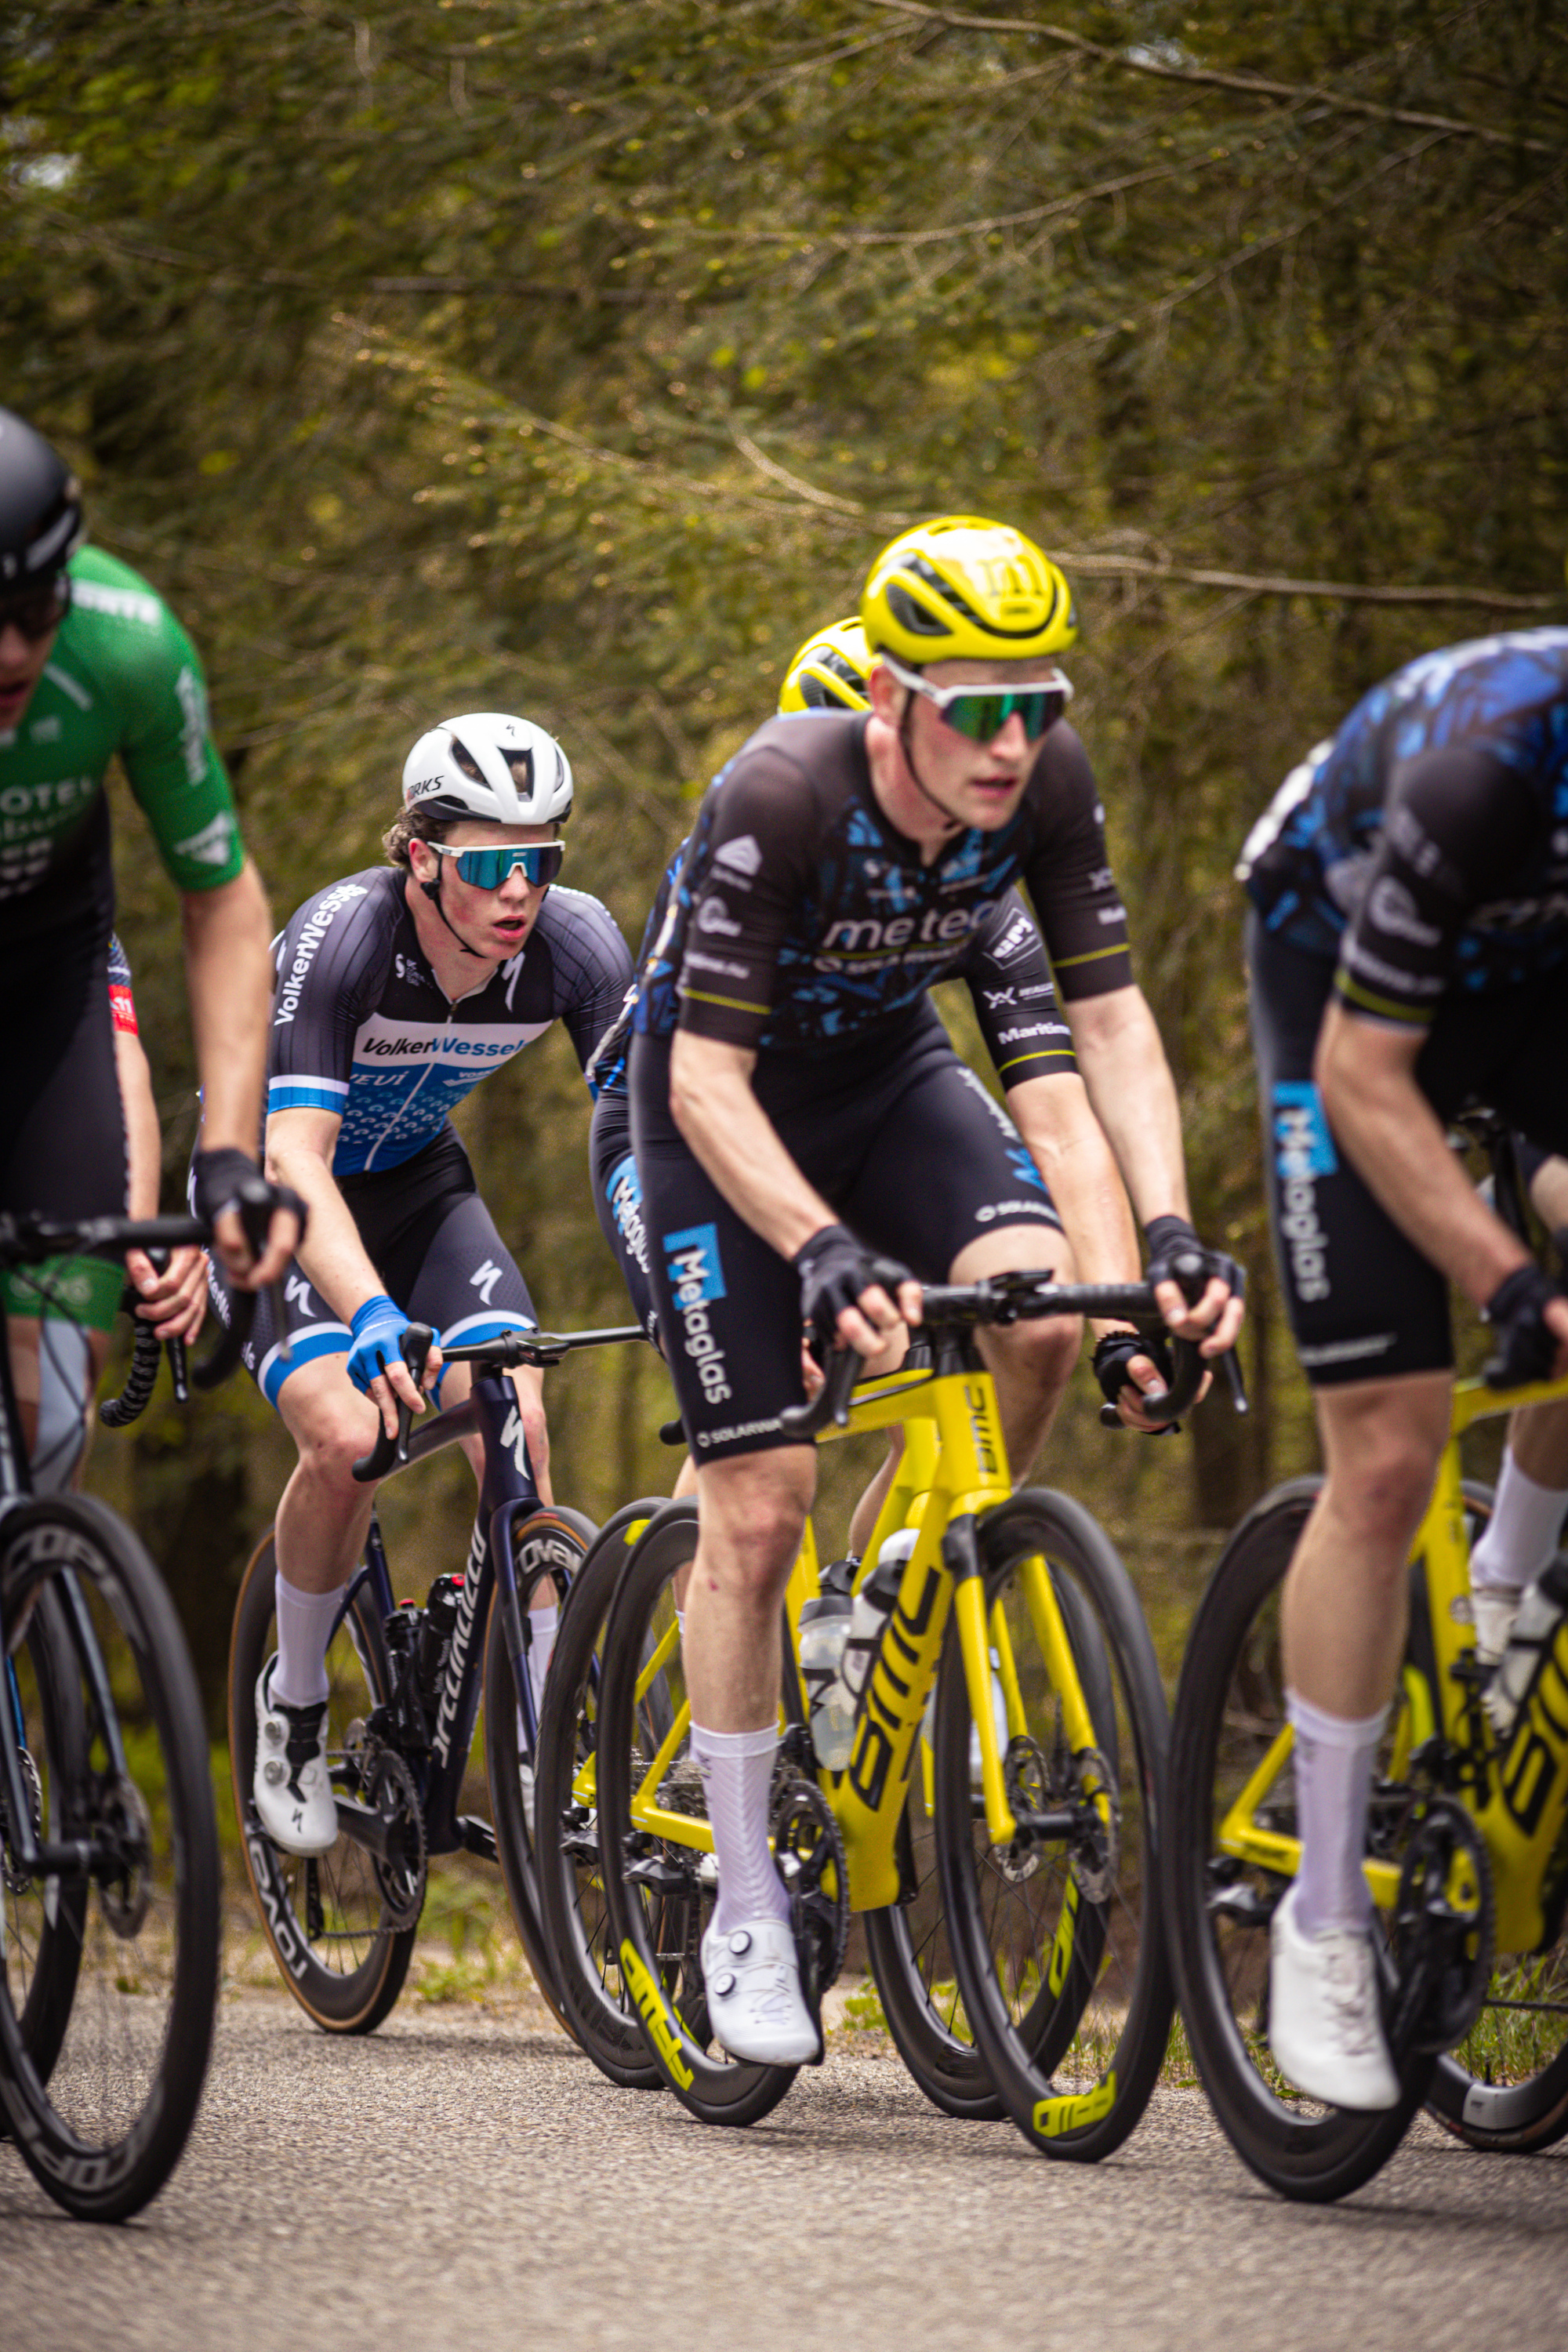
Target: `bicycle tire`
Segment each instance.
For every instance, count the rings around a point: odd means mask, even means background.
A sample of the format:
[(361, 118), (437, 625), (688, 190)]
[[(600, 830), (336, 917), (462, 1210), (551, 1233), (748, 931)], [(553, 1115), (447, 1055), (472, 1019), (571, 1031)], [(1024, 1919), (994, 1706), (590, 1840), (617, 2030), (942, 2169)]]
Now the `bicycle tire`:
[[(10, 1832), (0, 1800), (0, 1901), (5, 1906), (0, 1949), (22, 2035), (41, 2080), (47, 2083), (64, 2040), (77, 1979), (87, 1904), (87, 1885), (79, 1880), (35, 1883), (16, 1866)], [(54, 1592), (43, 1589), (22, 1637), (23, 1669), (5, 1661), (5, 1689), (35, 1781), (34, 1826), (40, 1834), (61, 1835), (64, 1794), (85, 1767), (86, 1729), (79, 1684), (69, 1671), (69, 1639)], [(9, 2118), (0, 2105), (0, 2137), (9, 2137)]]
[[(1279, 2075), (1267, 2053), (1262, 2006), (1268, 1984), (1267, 1915), (1279, 1889), (1272, 1882), (1261, 1889), (1258, 1919), (1247, 1925), (1215, 1908), (1210, 1895), (1239, 1906), (1247, 1899), (1243, 1873), (1226, 1861), (1224, 1879), (1214, 1876), (1214, 1822), (1229, 1800), (1215, 1786), (1237, 1792), (1285, 1720), (1275, 1600), (1321, 1483), (1312, 1477), (1289, 1482), (1261, 1500), (1228, 1538), (1193, 1621), (1178, 1687), (1172, 1734), (1165, 1850), (1165, 1899), (1181, 2006), (1200, 2076), (1220, 2123), (1239, 2156), (1272, 2189), (1295, 2201), (1332, 2202), (1368, 2181), (1397, 2147), (1433, 2077), (1435, 2059), (1414, 2057), (1402, 2073), (1399, 2105), (1377, 2114), (1325, 2107), (1274, 2088)], [(1258, 2002), (1250, 2043), (1237, 2011)]]
[[(1561, 1935), (1546, 1953), (1503, 1957), (1492, 1973), (1504, 1983), (1497, 1997), (1484, 2004), (1482, 2018), (1460, 2049), (1440, 2057), (1427, 2101), (1427, 2111), (1443, 2127), (1478, 2150), (1489, 2153), (1529, 2155), (1542, 2152), (1568, 2137), (1568, 1935)], [(1537, 2000), (1549, 1993), (1544, 2013), (1558, 2016), (1563, 2041), (1547, 2062), (1506, 2081), (1496, 2080), (1499, 2032), (1486, 2025), (1486, 2012), (1522, 1997)], [(1464, 1481), (1467, 1530), (1472, 1547), (1491, 1509), (1492, 1489), (1477, 1482)], [(1501, 2011), (1528, 2017), (1540, 2011)], [(1505, 2054), (1520, 2063), (1519, 2050)]]
[[(369, 2034), (389, 2015), (404, 1987), (414, 1949), (418, 1924), (400, 1929), (386, 1924), (387, 1907), (365, 1851), (342, 1836), (327, 1854), (308, 1861), (275, 1847), (261, 1826), (252, 1794), (257, 1740), (255, 1688), (272, 1648), (276, 1553), (269, 1533), (247, 1564), (236, 1610), (229, 1662), (228, 1716), (234, 1799), (248, 1876), (264, 1932), (287, 1988), (321, 2031), (340, 2034)], [(328, 1760), (340, 1754), (356, 1711), (367, 1712), (390, 1697), (390, 1670), (383, 1629), (367, 1587), (362, 1587), (352, 1607), (353, 1631), (341, 1627), (329, 1651)], [(322, 1952), (345, 1959), (343, 1967), (330, 1966)]]
[[(596, 1759), (601, 1863), (615, 1947), (639, 2007), (650, 2053), (678, 2100), (703, 2123), (746, 2126), (771, 2112), (787, 2094), (798, 2068), (730, 2060), (713, 2039), (709, 2023), (699, 1955), (701, 1930), (711, 1909), (712, 1888), (700, 1885), (686, 1864), (690, 1849), (668, 1846), (650, 1858), (686, 1878), (680, 1891), (648, 1893), (626, 1880), (626, 1868), (644, 1857), (628, 1854), (637, 1685), (652, 1633), (658, 1643), (668, 1632), (670, 1580), (696, 1555), (696, 1506), (683, 1500), (666, 1505), (639, 1538), (622, 1569), (606, 1627)], [(685, 1697), (678, 1641), (667, 1664), (673, 1719)], [(702, 1801), (695, 1773), (687, 1773), (679, 1793), (684, 1810)], [(683, 1759), (671, 1759), (670, 1781), (680, 1772)]]
[[(177, 2164), (195, 2119), (208, 2067), (218, 1994), (221, 1939), (221, 1867), (205, 1730), (197, 1686), (177, 1616), (156, 1570), (136, 1536), (95, 1499), (66, 1495), (21, 1504), (0, 1528), (0, 1622), (21, 1623), (28, 1592), (48, 1585), (58, 1597), (71, 1675), (79, 1677), (84, 1734), (78, 1756), (59, 1759), (72, 1780), (61, 1792), (66, 1835), (118, 1847), (121, 1867), (88, 1879), (73, 2000), (47, 2084), (34, 2059), (5, 1976), (0, 1976), (0, 2094), (20, 2153), (47, 2193), (73, 2216), (109, 2223), (129, 2218), (160, 2190)], [(108, 1685), (127, 1776), (110, 1782), (106, 1718), (93, 1692)]]
[[(595, 1752), (604, 1634), (628, 1545), (668, 1498), (659, 1496), (626, 1506), (606, 1523), (575, 1578), (559, 1632), (541, 1721), (535, 1819), (541, 1913), (564, 2023), (601, 2072), (620, 2088), (662, 2091), (666, 2079), (651, 2054), (616, 1953), (597, 1856), (597, 1807), (581, 1803), (574, 1792), (582, 1769)], [(644, 1698), (645, 1733), (658, 1741), (670, 1727), (668, 1695), (661, 1677)]]
[[(537, 1777), (538, 1757), (526, 1760), (521, 1754), (516, 1686), (502, 1612), (493, 1595), (484, 1651), (485, 1762), (499, 1860), (515, 1926), (529, 1966), (542, 1996), (565, 2031), (573, 2030), (563, 2009), (550, 1943), (541, 1915), (539, 1875), (520, 1772), (521, 1763), (530, 1760)], [(542, 1579), (563, 1575), (573, 1581), (599, 1531), (589, 1518), (573, 1510), (548, 1506), (521, 1523), (514, 1537), (514, 1560), (521, 1606), (526, 1618), (531, 1597)]]
[[(1026, 1488), (984, 1516), (977, 1530), (988, 1611), (1003, 1610), (1030, 1732), (1012, 1738), (1007, 1753), (1019, 1791), (1048, 1811), (1072, 1806), (1095, 1825), (1073, 1843), (991, 1849), (972, 1772), (970, 1702), (955, 1614), (939, 1670), (934, 1769), (939, 1861), (958, 1981), (978, 2047), (1008, 2114), (1035, 2147), (1067, 2161), (1098, 2161), (1122, 2143), (1142, 2116), (1164, 2057), (1173, 2002), (1157, 1886), (1166, 1730), (1165, 1704), (1148, 1628), (1123, 1565), (1094, 1519), (1067, 1496)], [(1074, 1595), (1060, 1610), (1096, 1742), (1091, 1750), (1068, 1753), (1060, 1705), (1029, 1597), (1034, 1561), (1047, 1563), (1054, 1592)], [(1109, 1783), (1115, 1792), (1110, 1816), (1084, 1801)], [(1077, 2088), (1063, 2091), (1055, 2076), (1067, 2070)]]

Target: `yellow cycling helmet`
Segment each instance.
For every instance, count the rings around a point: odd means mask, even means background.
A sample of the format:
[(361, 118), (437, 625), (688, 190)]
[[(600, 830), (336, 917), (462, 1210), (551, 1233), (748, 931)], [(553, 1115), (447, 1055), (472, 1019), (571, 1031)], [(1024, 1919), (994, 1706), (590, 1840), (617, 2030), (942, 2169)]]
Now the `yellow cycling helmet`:
[(781, 713), (824, 709), (859, 711), (868, 709), (868, 678), (872, 658), (860, 621), (853, 615), (813, 635), (799, 649), (791, 662), (780, 692), (779, 709)]
[(1032, 541), (1009, 526), (973, 516), (948, 516), (922, 523), (894, 539), (875, 561), (862, 595), (861, 617), (868, 647), (915, 667), (953, 659), (1020, 660), (1056, 655), (1074, 644), (1078, 632), (1070, 589), (1062, 572)]

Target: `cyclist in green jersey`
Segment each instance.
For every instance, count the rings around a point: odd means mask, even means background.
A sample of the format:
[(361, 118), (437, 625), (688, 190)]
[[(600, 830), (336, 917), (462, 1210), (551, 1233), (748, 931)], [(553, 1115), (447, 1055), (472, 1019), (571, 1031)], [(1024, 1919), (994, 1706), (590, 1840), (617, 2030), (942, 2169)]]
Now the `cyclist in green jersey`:
[[(35, 1211), (75, 1218), (125, 1212), (126, 1130), (116, 1071), (107, 969), (114, 890), (104, 774), (118, 755), (182, 900), (184, 957), (205, 1114), (195, 1187), (197, 1210), (213, 1217), (224, 1263), (247, 1288), (279, 1277), (300, 1232), (295, 1205), (256, 1166), (271, 978), (266, 896), (241, 844), (227, 780), (209, 731), (203, 674), (188, 638), (149, 583), (113, 558), (84, 546), (80, 489), (58, 453), (24, 420), (0, 409), (0, 1000), (11, 1013), (0, 1034), (0, 1213)], [(79, 1446), (86, 1397), (118, 1299), (121, 1273), (96, 1261), (71, 1261), (8, 1281), (4, 1297), (26, 1438), (53, 1486), (68, 1481)], [(72, 1328), (91, 1333), (75, 1360), (38, 1335), (46, 1309), (64, 1306)], [(145, 1302), (174, 1308), (179, 1274), (159, 1280), (144, 1264), (136, 1270)]]

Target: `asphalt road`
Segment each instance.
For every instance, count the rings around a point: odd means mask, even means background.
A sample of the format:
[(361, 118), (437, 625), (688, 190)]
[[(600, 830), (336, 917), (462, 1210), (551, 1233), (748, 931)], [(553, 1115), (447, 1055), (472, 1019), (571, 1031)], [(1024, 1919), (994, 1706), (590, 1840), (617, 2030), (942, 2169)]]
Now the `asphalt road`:
[(957, 2125), (931, 2110), (895, 2062), (837, 2054), (750, 2133), (703, 2129), (666, 2096), (616, 2092), (557, 2033), (465, 2010), (405, 2008), (368, 2042), (321, 2038), (282, 1997), (247, 1993), (226, 2002), (213, 2076), (196, 2138), (162, 2199), (127, 2228), (90, 2230), (57, 2215), (8, 2149), (0, 2149), (0, 2344), (8, 2352), (175, 2352), (259, 2347), (1562, 2347), (1568, 2338), (1568, 2153), (1530, 2160), (1476, 2157), (1425, 2124), (1375, 2183), (1336, 2209), (1289, 2208), (1261, 2191), (1226, 2149), (1198, 2093), (1165, 2091), (1121, 2157), (1095, 2169), (1041, 2160), (1007, 2125)]

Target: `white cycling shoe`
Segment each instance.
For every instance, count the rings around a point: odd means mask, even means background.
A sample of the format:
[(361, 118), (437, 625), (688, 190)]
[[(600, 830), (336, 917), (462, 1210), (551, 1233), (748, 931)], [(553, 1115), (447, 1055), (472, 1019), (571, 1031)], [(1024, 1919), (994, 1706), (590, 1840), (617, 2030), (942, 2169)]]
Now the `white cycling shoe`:
[(1297, 2089), (1310, 2097), (1347, 2110), (1389, 2110), (1399, 2103), (1400, 2088), (1382, 2027), (1373, 1948), (1369, 1935), (1335, 1929), (1309, 1937), (1297, 1927), (1294, 1915), (1297, 1889), (1293, 1885), (1274, 1913), (1270, 1929), (1269, 2043), (1279, 2070)]
[(772, 1917), (741, 1923), (721, 1936), (710, 1926), (703, 1934), (700, 1951), (710, 2021), (716, 2037), (731, 2057), (755, 2063), (787, 2065), (814, 2063), (822, 2055), (819, 2036), (803, 1999), (795, 1938), (788, 1925)]
[(258, 1739), (252, 1796), (263, 1828), (275, 1847), (302, 1856), (320, 1854), (333, 1847), (338, 1836), (335, 1800), (327, 1767), (325, 1732), (326, 1701), (297, 1708), (272, 1697), (270, 1686), (277, 1662), (276, 1653), (265, 1664), (256, 1690)]

